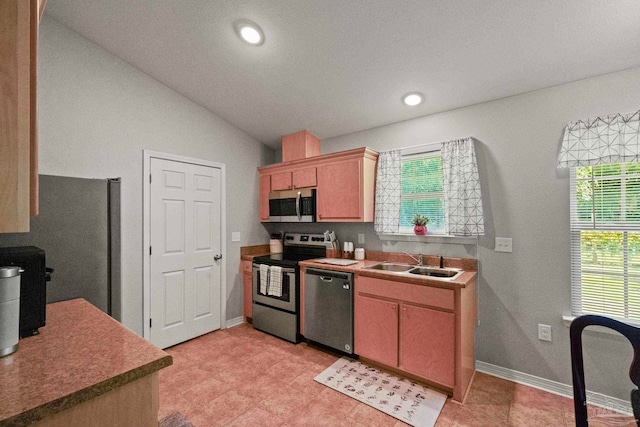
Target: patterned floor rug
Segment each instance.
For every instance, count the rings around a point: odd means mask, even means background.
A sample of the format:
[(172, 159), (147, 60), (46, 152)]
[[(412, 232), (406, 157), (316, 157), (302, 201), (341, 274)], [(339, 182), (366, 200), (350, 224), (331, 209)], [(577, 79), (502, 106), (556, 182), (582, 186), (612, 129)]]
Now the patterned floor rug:
[(394, 417), (415, 427), (433, 427), (446, 400), (446, 395), (428, 388), (420, 384), (371, 367), (357, 361), (343, 357), (313, 379), (318, 382)]

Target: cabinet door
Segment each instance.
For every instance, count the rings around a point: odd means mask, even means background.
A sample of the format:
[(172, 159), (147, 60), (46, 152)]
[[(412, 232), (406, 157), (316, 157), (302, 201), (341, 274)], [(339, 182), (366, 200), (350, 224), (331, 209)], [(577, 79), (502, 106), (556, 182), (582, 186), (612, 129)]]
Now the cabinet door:
[(259, 176), (259, 211), (260, 221), (269, 221), (269, 193), (271, 190), (271, 179), (270, 175), (263, 174)]
[(291, 172), (285, 172), (283, 173), (275, 173), (271, 175), (271, 190), (273, 191), (288, 190), (292, 189), (292, 176)]
[(405, 371), (452, 388), (454, 384), (454, 332), (455, 314), (414, 306), (407, 304), (401, 304), (400, 325), (400, 368)]
[(317, 185), (316, 172), (316, 168), (310, 168), (295, 170), (292, 172), (293, 188), (303, 188), (314, 187)]
[(363, 211), (362, 184), (362, 159), (355, 159), (337, 163), (324, 165), (317, 167), (317, 205), (318, 221), (357, 221), (362, 220)]
[(2, 137), (0, 145), (0, 233), (28, 232), (30, 224), (30, 185), (31, 149), (35, 130), (31, 130), (31, 124), (35, 123), (35, 105), (31, 104), (31, 77), (34, 73), (35, 59), (31, 57), (33, 44), (38, 42), (36, 38), (32, 39), (32, 29), (37, 32), (37, 19), (33, 29), (30, 8), (33, 8), (34, 0), (0, 1), (0, 85), (1, 89), (0, 130)]
[(243, 261), (243, 313), (245, 318), (252, 318), (252, 265), (251, 261)]
[(359, 355), (393, 367), (398, 366), (398, 304), (374, 298), (357, 295), (355, 305), (354, 322), (355, 352)]

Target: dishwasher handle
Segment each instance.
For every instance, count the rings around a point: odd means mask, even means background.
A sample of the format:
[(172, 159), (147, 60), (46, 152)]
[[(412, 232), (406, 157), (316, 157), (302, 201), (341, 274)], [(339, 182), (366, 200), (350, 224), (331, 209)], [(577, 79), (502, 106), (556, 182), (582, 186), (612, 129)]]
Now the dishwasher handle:
[(322, 281), (329, 282), (334, 278), (343, 280), (352, 281), (353, 276), (352, 273), (348, 273), (328, 270), (324, 270), (312, 268), (306, 268), (306, 274), (308, 275), (321, 276), (319, 277)]

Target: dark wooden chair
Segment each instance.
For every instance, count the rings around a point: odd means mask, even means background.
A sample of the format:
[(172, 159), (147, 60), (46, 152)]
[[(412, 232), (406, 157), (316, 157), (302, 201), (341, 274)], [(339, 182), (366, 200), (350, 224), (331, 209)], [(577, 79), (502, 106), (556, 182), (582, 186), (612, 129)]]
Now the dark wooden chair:
[[(640, 329), (610, 318), (594, 315), (584, 315), (577, 318), (571, 323), (570, 332), (572, 371), (576, 427), (588, 427), (588, 421), (584, 375), (582, 344), (582, 332), (585, 327), (595, 325), (609, 328), (618, 332), (627, 338), (633, 346), (634, 352), (634, 357), (629, 370), (629, 375), (632, 382), (638, 387), (640, 387)], [(630, 398), (634, 416), (639, 427), (640, 425), (640, 390), (636, 389), (632, 390)]]

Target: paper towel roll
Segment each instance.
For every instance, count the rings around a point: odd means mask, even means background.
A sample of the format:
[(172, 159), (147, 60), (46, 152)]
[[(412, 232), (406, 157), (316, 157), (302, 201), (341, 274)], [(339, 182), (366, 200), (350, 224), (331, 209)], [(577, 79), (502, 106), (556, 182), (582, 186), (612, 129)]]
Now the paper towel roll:
[(270, 252), (273, 253), (281, 253), (283, 252), (283, 248), (281, 240), (277, 239), (270, 239), (269, 243), (270, 245)]

